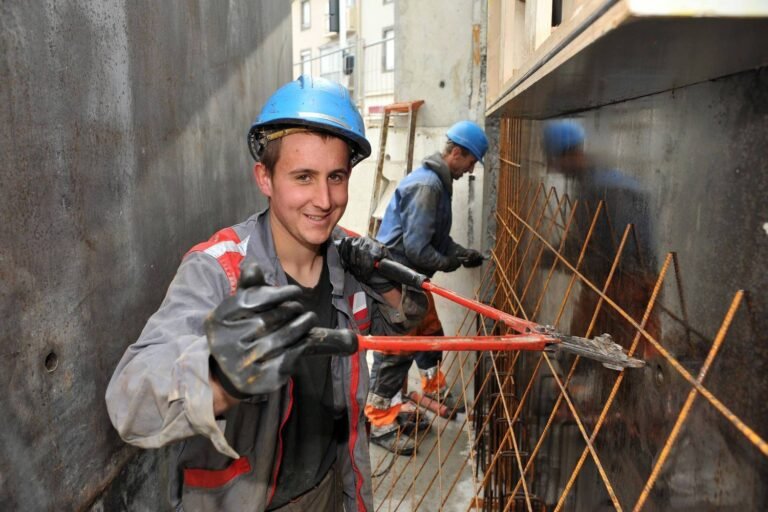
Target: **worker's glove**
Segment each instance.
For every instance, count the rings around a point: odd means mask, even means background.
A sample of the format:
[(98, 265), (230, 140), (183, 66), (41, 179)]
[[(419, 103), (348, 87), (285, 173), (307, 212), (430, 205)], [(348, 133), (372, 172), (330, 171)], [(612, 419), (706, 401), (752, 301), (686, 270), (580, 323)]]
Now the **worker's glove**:
[(386, 247), (376, 240), (366, 237), (346, 237), (337, 244), (342, 266), (348, 271), (359, 281), (367, 285), (375, 291), (381, 294), (394, 288), (395, 284), (381, 275), (375, 268), (375, 263), (384, 258), (389, 258), (389, 253)]
[(461, 262), (456, 255), (450, 254), (445, 256), (443, 262), (438, 270), (445, 272), (453, 272), (461, 266)]
[(445, 272), (451, 272), (457, 270), (461, 265), (461, 261), (459, 258), (464, 250), (460, 245), (454, 244), (448, 251), (444, 256), (443, 260), (438, 270)]
[(263, 274), (256, 263), (244, 265), (235, 294), (224, 299), (205, 321), (205, 330), (210, 348), (212, 373), (228, 393), (237, 398), (243, 399), (253, 395), (271, 393), (284, 385), (293, 371), (297, 360), (307, 347), (305, 337), (310, 329), (318, 323), (316, 315), (311, 312), (304, 313), (303, 308), (296, 300), (302, 293), (300, 287), (293, 285), (277, 287), (266, 285)]
[(455, 243), (448, 251), (448, 257), (455, 257), (459, 264), (465, 267), (470, 268), (476, 267), (482, 265), (484, 259), (481, 253), (473, 249), (467, 249)]
[(458, 257), (462, 265), (467, 268), (472, 268), (480, 266), (483, 264), (484, 259), (483, 255), (479, 252), (473, 249), (465, 249), (463, 254)]

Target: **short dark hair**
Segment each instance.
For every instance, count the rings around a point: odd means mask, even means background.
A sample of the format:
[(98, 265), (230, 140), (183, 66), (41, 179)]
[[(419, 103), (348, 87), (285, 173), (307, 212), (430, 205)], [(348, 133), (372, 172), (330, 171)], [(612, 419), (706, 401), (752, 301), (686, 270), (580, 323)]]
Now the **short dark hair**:
[[(266, 169), (269, 174), (271, 175), (280, 157), (283, 137), (267, 142), (260, 156), (259, 160)], [(334, 134), (320, 130), (308, 129), (306, 133), (314, 134), (325, 140), (329, 138), (338, 138), (346, 143), (350, 157), (352, 154), (352, 149), (346, 141)]]
[(278, 161), (281, 153), (282, 138), (280, 138), (275, 140), (268, 142), (264, 148), (262, 153), (260, 156), (260, 163), (262, 163), (271, 176), (272, 172)]
[(462, 157), (466, 157), (470, 152), (465, 148), (455, 143), (449, 139), (446, 143), (442, 152), (442, 156), (445, 157), (449, 155), (452, 152), (453, 148), (459, 148), (461, 153)]

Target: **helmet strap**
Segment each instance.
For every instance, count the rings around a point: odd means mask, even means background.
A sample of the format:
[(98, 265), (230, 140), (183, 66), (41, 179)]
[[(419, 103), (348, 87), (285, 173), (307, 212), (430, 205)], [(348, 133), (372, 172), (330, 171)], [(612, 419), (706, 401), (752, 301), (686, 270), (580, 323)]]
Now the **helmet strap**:
[(263, 139), (265, 144), (268, 142), (279, 139), (291, 134), (298, 133), (309, 132), (310, 129), (303, 127), (291, 127), (266, 134)]
[(255, 130), (250, 133), (249, 138), (249, 148), (255, 160), (259, 161), (268, 143), (272, 141), (277, 140), (291, 134), (296, 133), (308, 132), (312, 130), (305, 127), (291, 127), (267, 133), (263, 132), (259, 133)]

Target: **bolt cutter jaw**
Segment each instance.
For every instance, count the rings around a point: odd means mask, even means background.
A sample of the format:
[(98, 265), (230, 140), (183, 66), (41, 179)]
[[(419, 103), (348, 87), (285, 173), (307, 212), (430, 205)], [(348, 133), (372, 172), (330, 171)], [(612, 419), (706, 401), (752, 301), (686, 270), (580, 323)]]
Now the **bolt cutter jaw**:
[(578, 355), (601, 363), (607, 368), (614, 370), (621, 371), (627, 368), (640, 368), (646, 365), (644, 361), (629, 356), (619, 344), (614, 342), (610, 334), (606, 333), (591, 339), (559, 333), (551, 326), (541, 326), (533, 331), (556, 338), (557, 342), (549, 345), (546, 350), (551, 351), (560, 350)]

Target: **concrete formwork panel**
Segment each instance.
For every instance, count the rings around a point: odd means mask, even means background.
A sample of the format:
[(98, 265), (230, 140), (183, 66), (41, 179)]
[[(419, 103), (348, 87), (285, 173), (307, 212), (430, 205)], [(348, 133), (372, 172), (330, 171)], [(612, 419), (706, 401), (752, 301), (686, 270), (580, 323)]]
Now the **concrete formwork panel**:
[(106, 384), (125, 347), (135, 340), (149, 315), (158, 306), (184, 252), (220, 228), (235, 223), (265, 205), (252, 182), (244, 135), (262, 103), (279, 85), (290, 79), (290, 2), (274, 1), (257, 2), (4, 2), (0, 8), (0, 118), (5, 128), (0, 133), (0, 204), (2, 248), (0, 252), (0, 375), (2, 380), (0, 444), (0, 508), (4, 510), (87, 509), (106, 488), (110, 488), (96, 508), (119, 502), (130, 510), (133, 497), (165, 495), (163, 478), (146, 474), (159, 466), (152, 451), (135, 460), (135, 450), (125, 447), (109, 423), (103, 399)]
[[(571, 371), (569, 395), (588, 433), (600, 422), (603, 426), (593, 444), (606, 475), (603, 479), (591, 457), (579, 472), (577, 461), (586, 444), (569, 409), (554, 409), (559, 390), (549, 369), (534, 370), (538, 355), (523, 356), (515, 371), (517, 397), (533, 381), (519, 432), (525, 432), (520, 450), (528, 453), (540, 446), (527, 492), (548, 509), (559, 503), (567, 510), (608, 510), (618, 503), (625, 509), (662, 510), (764, 510), (768, 501), (765, 484), (768, 467), (764, 442), (768, 417), (765, 397), (768, 356), (766, 345), (768, 235), (766, 231), (768, 173), (763, 149), (768, 143), (766, 68), (763, 68), (574, 114), (573, 118), (584, 127), (586, 166), (549, 159), (543, 149), (543, 121), (517, 120), (520, 134), (503, 141), (502, 146), (519, 148), (502, 173), (519, 173), (521, 185), (503, 205), (511, 208), (510, 198), (519, 197), (519, 214), (533, 224), (543, 210), (546, 218), (536, 232), (545, 233), (557, 248), (571, 210), (554, 206), (560, 197), (580, 203), (561, 253), (572, 263), (576, 263), (593, 214), (599, 218), (579, 270), (588, 281), (604, 288), (614, 258), (621, 262), (606, 295), (639, 322), (662, 268), (668, 269), (666, 281), (659, 285), (656, 306), (648, 311), (644, 329), (690, 374), (699, 375), (720, 332), (724, 341), (703, 384), (734, 416), (719, 412), (703, 394), (687, 412), (683, 406), (692, 386), (657, 346), (638, 336), (637, 355), (647, 362), (643, 369), (629, 370), (609, 412), (599, 421), (617, 374), (587, 360), (575, 365), (572, 356), (558, 356), (553, 365), (563, 377)], [(577, 335), (609, 333), (626, 348), (637, 335), (634, 328), (609, 305), (600, 308), (596, 294), (579, 281), (576, 286), (564, 264), (555, 267), (551, 251), (536, 259), (540, 246), (526, 229), (517, 247), (533, 247), (527, 256), (520, 250), (500, 267), (512, 279), (517, 266), (524, 268), (517, 292), (527, 313), (542, 323), (555, 323), (562, 331)], [(632, 237), (618, 257), (618, 242), (629, 223)], [(524, 196), (528, 189), (544, 210), (529, 209)], [(745, 298), (725, 324), (740, 289)], [(509, 240), (494, 249), (502, 254), (516, 245)], [(601, 199), (605, 209), (601, 218), (595, 211)], [(540, 199), (553, 190), (558, 194), (545, 201)], [(677, 421), (680, 435), (671, 435)], [(517, 221), (507, 212), (507, 223)], [(560, 223), (550, 230), (552, 218)]]

